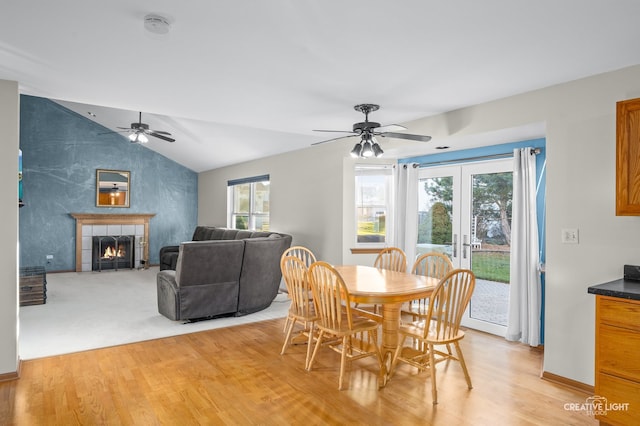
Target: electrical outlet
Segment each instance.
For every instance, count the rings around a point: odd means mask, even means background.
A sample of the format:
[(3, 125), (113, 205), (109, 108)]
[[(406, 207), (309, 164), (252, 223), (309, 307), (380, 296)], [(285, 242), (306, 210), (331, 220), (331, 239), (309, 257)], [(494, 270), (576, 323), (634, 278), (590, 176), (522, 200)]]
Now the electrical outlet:
[(52, 260), (54, 256), (52, 254), (48, 254), (47, 256), (46, 254), (46, 259), (48, 260)]
[(573, 228), (571, 229), (562, 229), (561, 239), (562, 243), (567, 244), (578, 244), (579, 242), (579, 232), (577, 228)]

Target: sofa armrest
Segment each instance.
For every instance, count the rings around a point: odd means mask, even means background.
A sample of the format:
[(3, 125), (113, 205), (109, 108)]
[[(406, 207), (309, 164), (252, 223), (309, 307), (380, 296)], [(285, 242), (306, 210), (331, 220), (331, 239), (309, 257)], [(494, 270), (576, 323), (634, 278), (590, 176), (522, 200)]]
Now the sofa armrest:
[(179, 251), (179, 245), (173, 246), (166, 246), (161, 248), (159, 252), (160, 271), (165, 270), (175, 270)]
[(178, 289), (175, 279), (175, 271), (171, 270), (166, 270), (157, 273), (157, 296), (158, 312), (172, 320), (180, 320), (180, 315)]
[(161, 257), (163, 254), (175, 252), (176, 254), (179, 250), (179, 245), (173, 245), (171, 246), (166, 246), (161, 248), (159, 254)]

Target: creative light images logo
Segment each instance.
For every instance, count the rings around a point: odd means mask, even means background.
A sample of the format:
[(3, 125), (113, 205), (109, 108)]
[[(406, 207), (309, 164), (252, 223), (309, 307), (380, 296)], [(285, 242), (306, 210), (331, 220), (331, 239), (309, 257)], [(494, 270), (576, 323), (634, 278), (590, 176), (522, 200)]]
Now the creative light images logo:
[(583, 411), (592, 416), (606, 416), (609, 411), (628, 411), (630, 404), (628, 403), (613, 403), (608, 401), (606, 397), (595, 395), (594, 396), (586, 398), (585, 402), (573, 403), (564, 403), (564, 409), (568, 411)]

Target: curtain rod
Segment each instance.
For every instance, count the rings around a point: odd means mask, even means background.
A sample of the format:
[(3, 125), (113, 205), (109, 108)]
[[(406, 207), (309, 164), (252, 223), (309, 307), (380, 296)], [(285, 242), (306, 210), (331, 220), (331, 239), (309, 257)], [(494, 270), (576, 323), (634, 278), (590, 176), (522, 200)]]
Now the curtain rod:
[[(490, 160), (495, 159), (508, 158), (513, 157), (513, 153), (511, 152), (509, 153), (495, 154), (455, 159), (429, 163), (414, 163), (414, 167), (425, 167), (456, 163), (473, 161), (484, 160)], [(529, 151), (531, 155), (541, 154), (541, 148), (533, 148)]]

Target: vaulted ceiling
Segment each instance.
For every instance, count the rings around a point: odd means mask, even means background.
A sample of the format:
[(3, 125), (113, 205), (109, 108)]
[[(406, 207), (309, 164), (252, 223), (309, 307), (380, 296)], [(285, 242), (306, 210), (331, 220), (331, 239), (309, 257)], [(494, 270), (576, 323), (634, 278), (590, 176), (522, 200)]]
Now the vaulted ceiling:
[[(348, 130), (364, 117), (352, 107), (360, 103), (379, 103), (382, 108), (369, 118), (382, 123), (400, 123), (640, 63), (640, 2), (633, 0), (399, 0), (321, 0), (220, 1), (122, 0), (96, 1), (76, 0), (4, 0), (0, 12), (0, 79), (19, 81), (21, 93), (53, 99), (113, 130), (137, 121), (139, 110), (151, 128), (170, 132), (176, 140), (175, 144), (152, 138), (146, 146), (198, 172), (297, 149), (315, 149), (309, 145), (337, 135), (318, 134), (314, 129)], [(158, 14), (170, 23), (169, 33), (161, 35), (144, 30), (144, 16)], [(401, 145), (428, 154), (438, 142), (405, 144)], [(344, 145), (346, 154), (353, 144), (335, 141)]]

